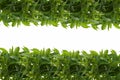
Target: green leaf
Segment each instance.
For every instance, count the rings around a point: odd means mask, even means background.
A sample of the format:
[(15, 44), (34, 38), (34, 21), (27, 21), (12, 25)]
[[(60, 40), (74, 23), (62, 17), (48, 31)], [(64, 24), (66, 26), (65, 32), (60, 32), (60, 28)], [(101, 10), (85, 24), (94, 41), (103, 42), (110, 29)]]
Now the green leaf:
[(120, 28), (119, 24), (114, 24), (116, 23), (113, 24), (115, 28), (120, 29)]
[(112, 55), (113, 54), (117, 54), (115, 50), (111, 50)]
[(83, 50), (82, 52), (82, 56), (83, 55), (87, 57), (88, 55), (88, 53), (87, 52)]
[(75, 26), (75, 25), (72, 21), (70, 24), (70, 28), (74, 28)]
[(66, 23), (62, 23), (62, 25), (65, 29), (66, 28), (68, 27)]
[(13, 53), (17, 54), (18, 52), (19, 54), (20, 48), (19, 47), (16, 47)]
[(37, 53), (36, 54), (40, 53), (40, 50), (36, 48), (34, 48), (32, 49), (33, 53)]
[(104, 23), (103, 22), (101, 29), (104, 30), (107, 28), (107, 25)]
[(50, 48), (46, 49), (46, 54), (50, 54), (51, 52)]
[(112, 23), (108, 23), (108, 31), (111, 27), (112, 29)]
[(105, 49), (104, 54), (108, 54), (108, 50), (106, 50)]
[(13, 21), (15, 22), (12, 22), (12, 27), (16, 26), (17, 22)]
[(98, 26), (94, 24), (93, 26), (92, 24), (92, 28), (96, 30), (98, 30)]
[(12, 54), (14, 53), (14, 51), (13, 47), (9, 49), (9, 53)]
[(0, 48), (0, 51), (1, 49), (2, 53), (6, 53), (7, 55), (8, 51), (6, 49), (2, 48)]
[(23, 50), (25, 53), (30, 53), (29, 49), (26, 47), (24, 47)]
[(58, 51), (55, 47), (53, 50), (55, 54), (59, 54), (59, 49)]
[(21, 23), (21, 21), (19, 19), (17, 22), (17, 28)]
[(89, 26), (85, 23), (81, 23), (81, 26), (84, 28), (89, 28)]
[(51, 24), (56, 27), (58, 26), (58, 21), (51, 21)]
[(45, 20), (42, 20), (41, 22), (41, 26), (44, 26), (46, 24)]
[(66, 56), (70, 53), (66, 50), (63, 50), (62, 53), (62, 54)]
[(98, 55), (98, 52), (97, 52), (93, 50), (92, 50), (89, 52), (93, 55)]
[(8, 22), (3, 21), (3, 24), (8, 27), (9, 26)]
[(39, 25), (37, 21), (33, 21), (32, 23), (36, 26), (38, 26)]
[(22, 23), (26, 26), (30, 26), (30, 22), (26, 21), (22, 21)]

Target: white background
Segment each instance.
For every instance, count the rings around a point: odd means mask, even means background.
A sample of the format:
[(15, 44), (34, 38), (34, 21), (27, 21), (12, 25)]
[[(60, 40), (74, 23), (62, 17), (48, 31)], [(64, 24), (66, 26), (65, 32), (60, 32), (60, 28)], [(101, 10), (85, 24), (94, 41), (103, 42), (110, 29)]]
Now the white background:
[(5, 27), (4, 25), (0, 24), (0, 47), (8, 49), (12, 47), (17, 47), (17, 46), (21, 47), (21, 48), (25, 46), (32, 49), (33, 48), (37, 48), (41, 49), (46, 48), (52, 48), (50, 49), (56, 48), (60, 50), (62, 50), (64, 49), (72, 51), (73, 50), (80, 50), (80, 51), (84, 50), (88, 51), (90, 50), (94, 50), (99, 51), (103, 49), (103, 50), (107, 49), (109, 50), (113, 49), (119, 52), (120, 50), (120, 34), (120, 30), (113, 27), (113, 28), (108, 31), (107, 29), (105, 30), (97, 30), (97, 31), (91, 28), (85, 29), (81, 27), (77, 29), (73, 28), (73, 29), (68, 28), (66, 29), (60, 26), (59, 27), (47, 26), (40, 26), (40, 25), (36, 27), (37, 26), (24, 26), (22, 25), (18, 27)]

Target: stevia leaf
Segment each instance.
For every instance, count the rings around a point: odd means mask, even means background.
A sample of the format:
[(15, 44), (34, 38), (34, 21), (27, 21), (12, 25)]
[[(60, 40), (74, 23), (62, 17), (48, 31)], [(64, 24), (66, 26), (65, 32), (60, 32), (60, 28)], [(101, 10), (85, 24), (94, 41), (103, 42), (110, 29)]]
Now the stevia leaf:
[(30, 26), (30, 22), (26, 21), (22, 21), (22, 23), (26, 26)]
[(13, 47), (9, 49), (9, 53), (12, 54), (14, 53), (14, 48)]
[[(111, 50), (111, 54), (110, 54), (112, 59), (115, 60), (118, 60), (116, 51), (115, 50)], [(115, 62), (116, 61), (114, 61), (114, 62)]]
[(26, 47), (24, 47), (23, 50), (25, 53), (30, 53), (29, 49)]
[(108, 54), (108, 52), (110, 51), (106, 50), (105, 49), (104, 54)]
[(93, 29), (98, 30), (98, 26), (94, 24), (92, 26)]
[(84, 28), (89, 28), (89, 26), (85, 23), (81, 23), (81, 26)]
[(20, 48), (19, 47), (16, 47), (13, 53), (17, 54), (18, 52), (19, 54)]
[(13, 21), (15, 22), (12, 22), (12, 27), (16, 26), (17, 22)]
[(9, 26), (8, 22), (3, 21), (3, 23), (7, 28)]
[(74, 28), (75, 26), (75, 25), (72, 21), (70, 24), (70, 28)]
[(69, 52), (67, 50), (63, 50), (62, 53), (64, 54), (65, 52), (65, 54)]
[(67, 56), (69, 53), (67, 50), (64, 50), (63, 49), (62, 54)]
[(21, 23), (21, 21), (19, 19), (17, 22), (17, 28)]
[(55, 54), (59, 54), (59, 49), (58, 51), (55, 47), (53, 50)]
[(112, 23), (108, 23), (108, 31), (111, 27), (112, 29)]
[(36, 48), (34, 48), (32, 49), (33, 53), (37, 53), (36, 54), (40, 53), (40, 50)]
[(51, 21), (51, 24), (56, 27), (58, 26), (58, 21)]
[(120, 29), (120, 28), (119, 24), (113, 24), (115, 28)]
[(1, 49), (2, 53), (6, 53), (7, 55), (8, 51), (6, 49), (2, 48), (0, 48), (0, 51)]
[(38, 26), (39, 25), (37, 21), (33, 21), (32, 23), (36, 26)]
[(10, 56), (11, 61), (12, 65), (13, 63), (17, 63), (15, 62), (19, 60), (18, 56)]
[(90, 53), (93, 55), (98, 55), (98, 52), (94, 51), (95, 50), (90, 50)]
[(50, 48), (46, 49), (46, 54), (50, 54), (51, 52)]
[(44, 19), (43, 21), (42, 19), (41, 24), (41, 26), (44, 26), (46, 24)]
[(101, 27), (102, 30), (105, 30), (107, 27), (105, 23), (103, 23)]
[(112, 55), (113, 54), (117, 54), (115, 50), (111, 50)]
[(88, 57), (88, 53), (87, 52), (83, 50), (82, 53), (83, 56)]
[(66, 28), (68, 27), (66, 23), (62, 23), (62, 25), (65, 29)]

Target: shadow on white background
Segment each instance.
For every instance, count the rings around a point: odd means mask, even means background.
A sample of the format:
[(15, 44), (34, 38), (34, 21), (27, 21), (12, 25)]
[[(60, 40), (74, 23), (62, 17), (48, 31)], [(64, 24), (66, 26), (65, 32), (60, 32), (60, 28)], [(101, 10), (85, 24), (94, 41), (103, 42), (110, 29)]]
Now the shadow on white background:
[(66, 29), (60, 26), (59, 27), (47, 26), (37, 26), (39, 27), (33, 26), (24, 26), (22, 25), (18, 27), (6, 27), (1, 24), (0, 27), (0, 47), (2, 47), (8, 49), (12, 47), (12, 46), (15, 47), (20, 46), (18, 47), (23, 47), (25, 46), (29, 48), (37, 48), (41, 49), (46, 48), (52, 48), (50, 49), (56, 48), (60, 50), (66, 49), (67, 50), (71, 50), (69, 51), (76, 50), (94, 50), (99, 51), (103, 49), (103, 50), (107, 49), (109, 50), (113, 49), (119, 51), (120, 51), (120, 34), (120, 30), (113, 28), (108, 31), (107, 29), (102, 31), (103, 30), (99, 30), (97, 31), (91, 28), (85, 29), (81, 27), (77, 29), (73, 28), (74, 29), (67, 28), (69, 29)]

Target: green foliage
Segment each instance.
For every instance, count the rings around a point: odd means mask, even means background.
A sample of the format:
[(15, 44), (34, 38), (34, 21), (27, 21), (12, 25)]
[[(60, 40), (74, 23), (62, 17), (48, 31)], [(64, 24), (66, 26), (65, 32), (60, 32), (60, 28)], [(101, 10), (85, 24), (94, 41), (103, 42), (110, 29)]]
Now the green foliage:
[[(30, 23), (32, 23), (37, 26), (38, 25), (49, 25), (58, 26), (58, 23), (62, 23), (60, 24), (65, 28), (70, 27), (70, 28), (83, 26), (81, 27), (85, 28), (89, 28), (89, 26), (87, 25), (91, 24), (93, 29), (97, 30), (98, 29), (98, 25), (102, 25), (101, 28), (102, 30), (111, 28), (112, 24), (118, 29), (120, 29), (120, 24), (119, 26), (120, 18), (120, 0), (0, 0), (0, 21), (2, 21), (6, 27), (7, 26), (11, 25), (12, 26), (19, 26), (21, 23), (27, 26), (30, 26)], [(11, 23), (13, 24), (10, 24)]]
[(12, 47), (8, 52), (5, 48), (0, 48), (0, 79), (3, 80), (119, 80), (120, 78), (120, 55), (115, 52), (117, 51), (112, 50), (110, 51), (106, 50), (98, 52), (91, 50), (89, 54), (85, 51), (80, 52), (78, 51), (72, 51), (63, 50), (62, 52), (58, 52), (60, 51), (56, 49), (50, 50), (52, 49), (44, 49), (40, 50), (36, 48), (31, 49), (31, 50), (26, 47), (24, 47), (22, 51), (21, 51), (19, 47), (14, 48)]

